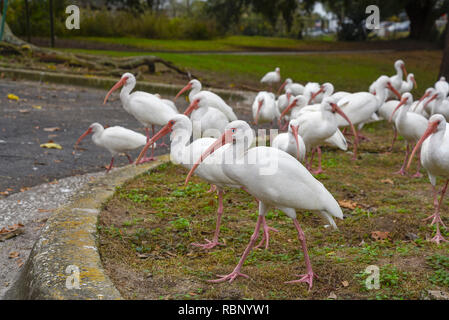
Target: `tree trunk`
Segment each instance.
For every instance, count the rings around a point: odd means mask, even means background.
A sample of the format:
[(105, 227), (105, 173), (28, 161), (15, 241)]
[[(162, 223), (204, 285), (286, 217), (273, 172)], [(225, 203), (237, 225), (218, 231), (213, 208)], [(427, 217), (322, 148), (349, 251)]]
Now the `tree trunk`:
[(434, 11), (435, 1), (433, 0), (421, 0), (417, 1), (413, 0), (408, 2), (405, 7), (405, 9), (410, 21), (410, 33), (409, 38), (417, 40), (433, 40), (430, 38), (435, 30), (435, 21), (437, 17), (437, 13)]
[(448, 26), (446, 26), (445, 35), (443, 56), (440, 68), (438, 79), (442, 76), (449, 80), (449, 30)]

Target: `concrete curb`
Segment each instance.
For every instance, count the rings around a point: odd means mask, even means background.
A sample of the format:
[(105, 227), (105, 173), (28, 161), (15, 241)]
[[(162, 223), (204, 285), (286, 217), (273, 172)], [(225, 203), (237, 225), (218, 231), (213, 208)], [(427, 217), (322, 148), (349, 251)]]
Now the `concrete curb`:
[[(103, 89), (108, 90), (117, 82), (118, 78), (113, 78), (92, 76), (88, 76), (65, 74), (54, 72), (21, 69), (2, 67), (0, 67), (0, 73), (2, 73), (8, 78), (31, 80), (36, 81), (79, 86)], [(184, 86), (159, 83), (152, 83), (144, 81), (137, 81), (136, 90), (140, 90), (150, 92), (156, 92), (163, 95), (176, 95)], [(230, 90), (214, 88), (210, 89), (225, 99), (233, 99), (238, 101), (247, 99), (247, 92), (236, 90)]]
[[(49, 218), (39, 239), (35, 244), (25, 265), (15, 282), (6, 293), (4, 299), (9, 300), (19, 299), (24, 300), (36, 300), (103, 299), (107, 300), (122, 299), (120, 294), (104, 271), (97, 248), (97, 222), (101, 207), (106, 200), (113, 195), (115, 188), (138, 175), (169, 161), (169, 155), (159, 156), (156, 162), (137, 166), (131, 165), (114, 170), (107, 174), (86, 185), (72, 200), (69, 205), (59, 208), (54, 215)], [(77, 267), (79, 271), (79, 288), (68, 289), (67, 284), (74, 286), (72, 281), (77, 275)]]

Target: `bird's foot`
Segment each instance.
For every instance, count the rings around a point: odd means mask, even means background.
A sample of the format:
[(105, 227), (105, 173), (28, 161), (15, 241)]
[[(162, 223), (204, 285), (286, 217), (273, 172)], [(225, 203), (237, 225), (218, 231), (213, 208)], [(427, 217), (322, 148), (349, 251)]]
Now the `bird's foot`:
[(206, 243), (204, 244), (197, 243), (193, 243), (190, 245), (197, 247), (202, 248), (200, 249), (208, 250), (213, 248), (219, 245), (224, 246), (224, 244), (220, 243), (217, 241), (211, 241), (207, 239), (205, 239)]
[(309, 291), (312, 287), (313, 283), (313, 279), (316, 278), (318, 279), (318, 276), (312, 271), (311, 271), (304, 275), (295, 275), (302, 278), (295, 280), (283, 282), (289, 284), (294, 283), (306, 282), (309, 286)]
[(266, 221), (263, 228), (263, 236), (261, 240), (257, 246), (255, 246), (255, 249), (261, 248), (260, 247), (263, 243), (265, 240), (265, 249), (267, 250), (269, 246), (269, 231), (279, 232), (280, 231), (276, 229), (268, 226), (266, 225)]
[(395, 174), (399, 174), (403, 176), (407, 175), (406, 174), (405, 170), (401, 168), (400, 170), (394, 173)]
[(161, 143), (160, 144), (159, 142), (158, 147), (168, 147), (170, 146), (163, 142)]
[(211, 193), (215, 192), (217, 188), (216, 185), (211, 185), (209, 191), (208, 189), (207, 193)]
[(418, 172), (413, 175), (411, 176), (414, 178), (421, 178), (423, 175), (419, 172)]
[(213, 280), (208, 280), (208, 282), (215, 283), (219, 283), (227, 281), (229, 281), (229, 283), (232, 283), (237, 277), (241, 276), (245, 278), (249, 279), (249, 276), (238, 271), (234, 270), (233, 272), (227, 275), (216, 275), (220, 278)]
[(141, 159), (138, 163), (138, 164), (142, 164), (148, 162), (155, 161), (156, 159), (156, 158), (152, 156), (150, 157), (145, 157)]
[(449, 242), (449, 241), (444, 238), (439, 231), (438, 231), (436, 235), (430, 240), (430, 242), (434, 242), (438, 244), (439, 246), (440, 242), (448, 242)]
[(435, 223), (439, 223), (446, 229), (447, 229), (446, 225), (444, 223), (441, 218), (440, 214), (436, 213), (422, 220), (425, 221), (432, 219), (431, 226), (435, 224)]
[(311, 171), (313, 175), (314, 173), (315, 175), (323, 173), (325, 171), (322, 169), (316, 169), (318, 170), (313, 170)]

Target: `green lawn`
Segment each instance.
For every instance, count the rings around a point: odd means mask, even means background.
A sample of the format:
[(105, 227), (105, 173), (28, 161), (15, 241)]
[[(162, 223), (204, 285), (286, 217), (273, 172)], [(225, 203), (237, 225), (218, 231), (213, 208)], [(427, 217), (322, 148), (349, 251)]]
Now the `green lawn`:
[[(401, 59), (405, 61), (408, 71), (414, 73), (419, 86), (416, 94), (422, 94), (426, 87), (432, 86), (437, 77), (442, 54), (441, 51), (409, 51), (355, 54), (318, 54), (296, 55), (236, 55), (214, 54), (191, 54), (156, 52), (152, 53), (188, 70), (210, 85), (228, 88), (237, 87), (241, 84), (249, 85), (260, 89), (259, 79), (268, 71), (273, 70), (278, 65), (281, 69), (282, 78), (290, 77), (296, 81), (303, 83), (311, 81), (324, 82), (328, 81), (333, 83), (337, 90), (358, 91), (366, 91), (370, 83), (382, 74), (392, 75), (394, 71), (393, 64), (395, 60)], [(135, 52), (70, 49), (71, 52), (77, 52), (117, 56), (130, 56), (143, 54)]]

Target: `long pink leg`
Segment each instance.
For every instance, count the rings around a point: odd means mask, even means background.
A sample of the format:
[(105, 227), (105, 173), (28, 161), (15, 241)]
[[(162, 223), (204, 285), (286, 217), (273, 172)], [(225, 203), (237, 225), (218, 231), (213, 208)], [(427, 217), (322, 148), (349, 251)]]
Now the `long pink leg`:
[(230, 283), (234, 281), (238, 276), (243, 276), (241, 277), (249, 278), (247, 275), (240, 272), (241, 269), (245, 260), (250, 252), (253, 246), (254, 246), (259, 234), (261, 224), (263, 223), (263, 216), (259, 215), (254, 232), (251, 237), (250, 241), (241, 258), (239, 262), (235, 268), (230, 274), (226, 275), (218, 275), (219, 278), (214, 280), (209, 280), (209, 282), (217, 283), (224, 282), (229, 280)]
[(433, 218), (431, 225), (436, 224), (436, 229), (437, 229), (435, 237), (431, 239), (432, 242), (436, 242), (438, 245), (441, 241), (444, 242), (448, 242), (441, 234), (439, 226), (439, 224), (443, 225), (446, 229), (446, 227), (441, 219), (440, 213), (440, 209), (442, 202), (444, 196), (446, 192), (448, 186), (449, 180), (447, 180), (445, 185), (442, 190), (439, 202), (437, 202), (437, 194), (435, 188), (436, 187), (433, 187), (434, 191), (434, 205), (437, 204), (435, 211), (435, 213), (431, 216), (425, 219), (426, 220)]
[(315, 152), (315, 148), (313, 148), (311, 154), (310, 161), (307, 167), (306, 168), (310, 171), (312, 171), (312, 164)]
[(319, 174), (323, 172), (322, 165), (322, 153), (320, 147), (317, 147), (318, 159), (318, 161), (319, 165), (318, 170), (314, 171), (311, 172), (314, 174)]
[(417, 153), (417, 161), (418, 161), (417, 165), (417, 169), (416, 173), (411, 177), (417, 178), (421, 178), (422, 176), (422, 174), (420, 172), (421, 165), (420, 156), (420, 150), (418, 150)]
[(125, 154), (127, 157), (130, 164), (132, 164), (133, 163), (132, 158), (128, 155), (130, 154), (125, 153)]
[(111, 159), (111, 160), (110, 164), (106, 171), (106, 173), (110, 173), (108, 172), (113, 168), (114, 158), (113, 156)]
[(222, 215), (223, 213), (223, 190), (219, 189), (218, 192), (218, 200), (219, 204), (217, 212), (217, 218), (216, 227), (213, 239), (213, 241), (206, 239), (206, 244), (192, 243), (193, 246), (199, 247), (203, 249), (211, 249), (218, 245), (225, 245), (223, 244), (218, 242)]
[(269, 231), (279, 232), (277, 229), (270, 227), (267, 225), (265, 215), (263, 218), (263, 231), (262, 235), (263, 235), (261, 240), (257, 246), (255, 246), (255, 249), (259, 248), (263, 243), (265, 240), (265, 249), (268, 249), (269, 245)]
[(388, 152), (392, 152), (394, 145), (397, 139), (398, 134), (397, 130), (395, 126), (393, 126), (394, 134), (393, 140), (390, 148), (388, 151)]
[(299, 223), (296, 218), (293, 221), (298, 233), (298, 238), (301, 243), (305, 261), (307, 272), (305, 275), (297, 275), (301, 279), (284, 282), (287, 283), (294, 283), (305, 282), (309, 284), (309, 291), (312, 287), (313, 283), (313, 278), (318, 278), (316, 274), (313, 272), (307, 248), (305, 235), (300, 226)]
[(406, 174), (405, 169), (405, 167), (407, 163), (408, 157), (410, 152), (409, 143), (407, 142), (406, 148), (406, 152), (404, 162), (400, 170), (394, 173), (397, 174), (404, 175)]
[(211, 193), (216, 191), (217, 188), (216, 185), (211, 184), (210, 188), (207, 192), (207, 193)]

